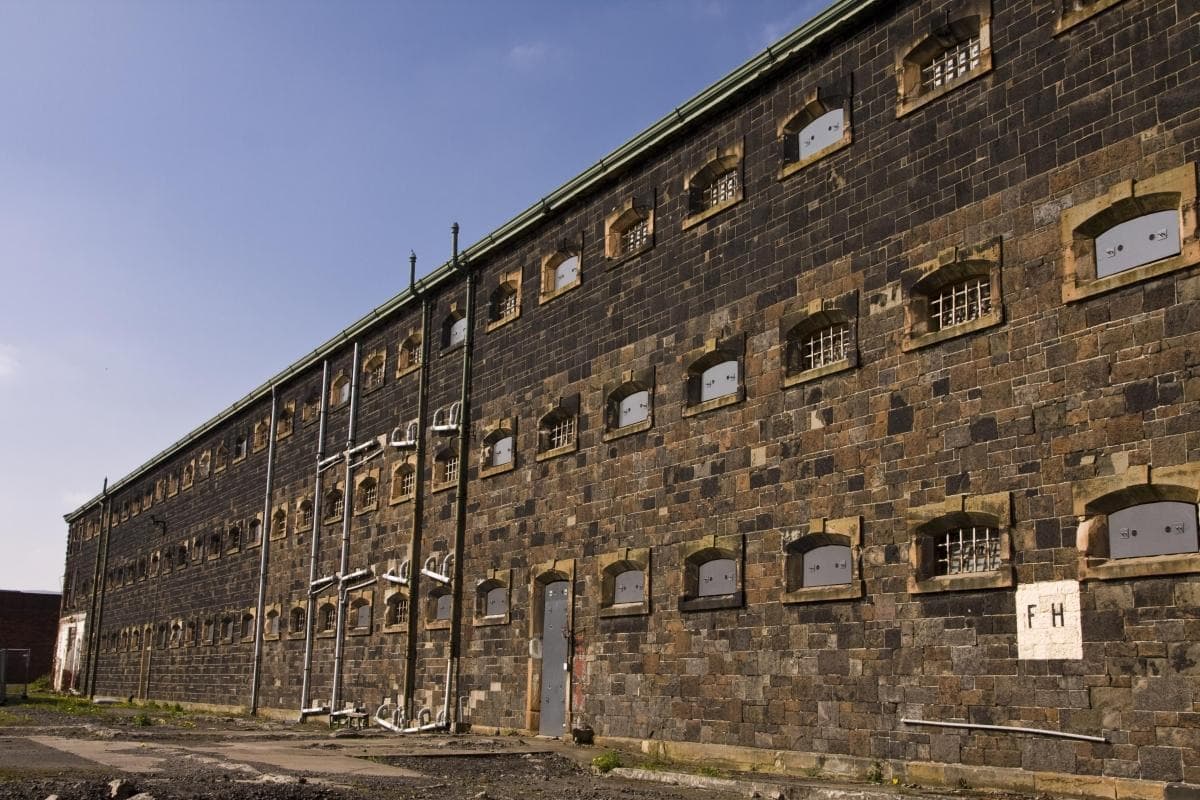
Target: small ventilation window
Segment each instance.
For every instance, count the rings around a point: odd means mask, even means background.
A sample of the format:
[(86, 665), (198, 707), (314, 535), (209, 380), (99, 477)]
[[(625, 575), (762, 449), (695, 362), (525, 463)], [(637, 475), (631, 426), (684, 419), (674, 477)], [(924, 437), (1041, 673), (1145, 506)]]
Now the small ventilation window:
[(827, 586), (849, 584), (852, 578), (850, 547), (846, 545), (830, 544), (816, 547), (803, 553), (803, 587)]
[(980, 276), (943, 287), (929, 297), (930, 331), (940, 331), (987, 316), (991, 311), (991, 282), (989, 276)]
[(368, 477), (360, 481), (358, 485), (355, 503), (359, 510), (368, 510), (376, 505), (378, 496), (377, 487), (377, 483), (374, 478)]
[(467, 318), (461, 317), (454, 320), (449, 326), (446, 347), (453, 347), (465, 342), (467, 335)]
[(1104, 277), (1178, 255), (1181, 251), (1178, 210), (1171, 209), (1151, 213), (1118, 223), (1095, 237), (1097, 277)]
[(261, 529), (262, 525), (261, 520), (254, 518), (248, 522), (248, 531), (247, 544), (251, 546), (258, 545), (261, 541)]
[(626, 569), (615, 576), (612, 601), (614, 605), (633, 603), (642, 603), (645, 599), (644, 591), (645, 579), (645, 572), (640, 569)]
[(349, 402), (351, 390), (351, 383), (348, 377), (343, 374), (339, 374), (333, 380), (330, 385), (330, 405), (337, 407)]
[(624, 427), (645, 421), (649, 418), (650, 406), (649, 391), (643, 389), (630, 394), (620, 400), (618, 408), (618, 427)]
[(492, 588), (487, 592), (485, 602), (485, 615), (490, 617), (503, 616), (508, 613), (508, 593), (506, 588), (501, 586)]
[(353, 626), (356, 631), (369, 631), (371, 626), (371, 604), (365, 600), (360, 599), (355, 602), (351, 609), (352, 613)]
[(310, 528), (313, 522), (313, 504), (310, 499), (306, 498), (299, 502), (297, 509), (297, 530), (303, 530)]
[(921, 68), (921, 86), (923, 92), (929, 92), (942, 87), (955, 79), (966, 75), (980, 67), (981, 61), (981, 40), (978, 33), (957, 43), (935, 56)]
[(739, 366), (737, 360), (727, 360), (707, 368), (700, 374), (700, 403), (736, 394), (740, 386), (739, 377)]
[(395, 626), (403, 624), (406, 620), (408, 615), (408, 599), (398, 592), (388, 597), (386, 601), (385, 620), (385, 626)]
[(999, 533), (997, 529), (986, 526), (953, 527), (934, 537), (934, 575), (952, 575), (993, 571), (999, 568), (1002, 560)]
[(280, 633), (280, 616), (278, 611), (271, 610), (266, 613), (265, 622), (265, 635), (271, 637), (278, 637)]
[(1109, 557), (1115, 559), (1176, 554), (1197, 552), (1200, 548), (1197, 530), (1197, 505), (1185, 502), (1162, 501), (1134, 505), (1116, 511), (1108, 515)]
[(412, 333), (400, 344), (398, 361), (397, 374), (404, 374), (415, 369), (420, 365), (422, 351), (420, 334)]
[(287, 512), (282, 508), (277, 508), (272, 516), (271, 525), (271, 536), (274, 538), (281, 538), (287, 535)]
[(514, 440), (512, 435), (506, 435), (497, 439), (492, 445), (490, 466), (503, 466), (511, 463), (513, 458), (513, 452)]
[(452, 611), (452, 595), (448, 593), (443, 593), (436, 596), (434, 612), (434, 619), (437, 621), (447, 621), (451, 619)]
[(413, 496), (415, 492), (415, 471), (409, 463), (402, 463), (397, 465), (393, 472), (392, 485), (392, 500), (396, 501)]
[[(240, 549), (241, 545), (241, 530), (236, 526), (232, 526), (227, 530), (226, 537), (227, 548), (231, 551), (236, 551)], [(217, 544), (220, 545), (219, 538)]]
[(838, 322), (809, 331), (797, 337), (794, 343), (795, 347), (789, 349), (789, 371), (796, 373), (819, 369), (846, 361), (850, 334), (849, 324), (842, 322)]
[(554, 282), (553, 287), (556, 292), (576, 282), (579, 278), (580, 272), (580, 261), (578, 256), (574, 255), (570, 255), (557, 264), (554, 270)]
[(325, 603), (319, 608), (318, 616), (319, 628), (321, 632), (333, 632), (336, 626), (336, 607), (331, 603)]
[(697, 597), (707, 597), (732, 594), (737, 591), (736, 564), (733, 559), (725, 558), (715, 558), (701, 563), (698, 568)]
[(363, 377), (363, 386), (365, 390), (369, 390), (382, 386), (385, 380), (386, 368), (386, 361), (385, 356), (381, 353), (373, 353), (364, 361), (362, 369)]
[(300, 607), (294, 607), (291, 611), (289, 621), (289, 631), (293, 634), (300, 634), (305, 632), (306, 618), (306, 613), (304, 608)]
[(325, 498), (326, 519), (333, 519), (340, 518), (344, 512), (344, 499), (342, 491), (336, 488), (332, 488), (326, 493)]
[(797, 132), (799, 160), (806, 160), (814, 157), (826, 149), (841, 142), (844, 136), (845, 111), (840, 107), (828, 111), (807, 124)]

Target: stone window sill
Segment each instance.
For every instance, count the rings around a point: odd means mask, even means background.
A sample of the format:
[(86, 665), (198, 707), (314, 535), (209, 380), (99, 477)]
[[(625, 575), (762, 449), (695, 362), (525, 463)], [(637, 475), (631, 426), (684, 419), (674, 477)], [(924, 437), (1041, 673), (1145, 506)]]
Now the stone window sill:
[(519, 319), (520, 317), (520, 310), (518, 309), (517, 311), (504, 317), (488, 322), (484, 331), (489, 333)]
[(737, 392), (703, 402), (685, 406), (682, 411), (682, 417), (689, 417), (701, 414), (709, 411), (739, 403), (745, 400), (745, 391), (744, 386), (739, 388)]
[(368, 395), (382, 389), (385, 385), (385, 381), (381, 380), (378, 384), (367, 384), (365, 381), (362, 385), (362, 395)]
[(371, 632), (371, 628), (352, 628), (347, 630), (347, 635), (359, 637), (369, 636)]
[(578, 440), (576, 437), (571, 443), (536, 454), (536, 460), (539, 462), (548, 460), (569, 454), (577, 451)]
[[(650, 614), (649, 604), (646, 600), (641, 602), (631, 603), (612, 604), (601, 607), (598, 614), (602, 618), (615, 618), (631, 616), (642, 616)], [(681, 600), (681, 611), (682, 609), (682, 603), (687, 601)]]
[(898, 103), (895, 117), (900, 118), (909, 114), (976, 79), (991, 72), (992, 68), (991, 50), (984, 50), (980, 56), (980, 66), (975, 70), (967, 74), (955, 78), (939, 88), (910, 97), (902, 97)]
[(354, 515), (357, 516), (368, 514), (378, 510), (378, 501), (368, 506), (355, 509)]
[(1077, 282), (1069, 279), (1063, 286), (1063, 301), (1069, 303), (1085, 299), (1122, 288), (1200, 264), (1200, 250), (1194, 246), (1189, 247), (1186, 242), (1180, 254), (1104, 277)]
[(858, 580), (848, 584), (807, 587), (800, 588), (783, 594), (780, 601), (786, 604), (797, 604), (857, 599), (863, 597), (864, 591), (862, 580)]
[(481, 466), (479, 470), (479, 476), (481, 479), (491, 477), (513, 471), (516, 467), (516, 462), (515, 457), (507, 463), (493, 466)]
[(780, 168), (776, 180), (783, 180), (811, 165), (849, 146), (853, 140), (851, 130), (848, 125), (844, 130), (842, 139), (802, 159), (792, 162), (784, 163)]
[(618, 439), (648, 430), (654, 425), (652, 416), (640, 422), (613, 429), (605, 432), (602, 437), (602, 441), (606, 442)]
[(823, 366), (784, 376), (782, 386), (786, 388), (803, 384), (834, 374), (852, 369), (856, 365), (848, 359), (843, 360)]
[(477, 627), (499, 626), (509, 624), (510, 622), (510, 614), (498, 615), (479, 617), (475, 617), (473, 624)]
[(318, 638), (333, 638), (335, 635), (335, 631), (322, 631), (316, 632), (315, 636)]
[(395, 378), (400, 378), (415, 372), (421, 367), (419, 363), (400, 368), (398, 368), (395, 374)]
[(1069, 11), (1064, 11), (1056, 23), (1053, 35), (1057, 36), (1098, 14), (1123, 1), (1121, 0), (1094, 0), (1090, 7)]
[(1081, 559), (1080, 580), (1117, 580), (1135, 578), (1157, 577), (1165, 575), (1200, 573), (1200, 553), (1182, 553), (1178, 554), (1121, 559), (1107, 559), (1087, 558)]
[(577, 288), (581, 285), (581, 277), (568, 284), (550, 291), (544, 293), (539, 296), (539, 304), (544, 304), (553, 300)]
[(277, 433), (277, 442), (285, 440), (291, 438), (294, 431), (290, 430), (285, 431), (281, 431)]
[(458, 342), (445, 347), (440, 350), (439, 356), (447, 356), (452, 354), (456, 351), (465, 347), (465, 339), (464, 341)]
[(451, 620), (435, 620), (425, 623), (425, 630), (449, 630), (451, 626)]
[(902, 351), (907, 352), (926, 347), (993, 327), (999, 325), (1003, 322), (1002, 308), (998, 307), (988, 314), (973, 320), (936, 331), (920, 334), (907, 333), (901, 345)]
[(411, 501), (415, 495), (410, 494), (389, 499), (389, 505), (394, 506), (403, 504)]
[(653, 233), (645, 244), (635, 250), (613, 255), (606, 255), (606, 269), (613, 269), (635, 259), (654, 248), (655, 243)]
[(731, 594), (700, 597), (686, 597), (680, 598), (678, 606), (680, 612), (701, 612), (725, 609), (742, 608), (744, 604), (744, 594), (741, 590)]
[(457, 484), (457, 480), (440, 484), (435, 484), (431, 490), (431, 494), (435, 494), (456, 488)]
[(744, 186), (738, 192), (736, 196), (716, 205), (698, 212), (691, 214), (685, 218), (681, 226), (682, 230), (687, 230), (741, 203), (744, 199)]
[(950, 575), (934, 576), (921, 580), (911, 575), (908, 582), (908, 593), (913, 594), (920, 594), (961, 591), (969, 591), (1000, 588), (1009, 588), (1014, 585), (1013, 566), (1006, 564), (996, 570), (983, 573), (969, 573)]
[(383, 633), (394, 634), (407, 634), (407, 628), (406, 624), (396, 624), (383, 626), (381, 630)]
[(281, 638), (281, 636), (277, 634), (272, 635), (270, 634), (264, 634), (264, 641), (279, 641)]

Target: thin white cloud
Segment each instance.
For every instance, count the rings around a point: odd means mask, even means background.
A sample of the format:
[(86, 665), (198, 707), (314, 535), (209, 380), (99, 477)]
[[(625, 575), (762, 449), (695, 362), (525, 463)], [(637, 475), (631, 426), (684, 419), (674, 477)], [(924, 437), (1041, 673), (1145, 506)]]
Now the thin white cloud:
[(10, 345), (0, 344), (0, 380), (9, 379), (13, 378), (20, 369), (21, 364), (17, 354), (17, 349)]
[(514, 45), (508, 52), (508, 62), (519, 69), (533, 69), (545, 63), (552, 56), (552, 49), (550, 45), (544, 42), (533, 42)]

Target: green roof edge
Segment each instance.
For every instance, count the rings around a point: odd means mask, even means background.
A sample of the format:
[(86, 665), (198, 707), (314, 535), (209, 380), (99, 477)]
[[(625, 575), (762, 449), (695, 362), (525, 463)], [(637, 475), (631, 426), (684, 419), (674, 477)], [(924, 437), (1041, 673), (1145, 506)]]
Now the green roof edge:
[[(680, 131), (723, 106), (732, 96), (753, 85), (863, 11), (880, 4), (885, 0), (837, 0), (824, 11), (686, 102), (615, 150), (462, 252), (460, 258), (469, 263), (540, 223), (547, 213), (574, 200), (600, 181), (620, 172), (632, 162)], [(374, 309), (308, 354), (302, 357), (231, 405), (130, 472), (107, 489), (110, 494), (124, 487), (183, 448), (190, 445), (250, 405), (269, 395), (272, 388), (282, 385), (417, 298), (422, 292), (436, 288), (454, 276), (454, 268), (447, 261), (416, 282), (417, 292), (405, 289)], [(92, 507), (104, 496), (102, 492), (63, 517), (70, 523)]]

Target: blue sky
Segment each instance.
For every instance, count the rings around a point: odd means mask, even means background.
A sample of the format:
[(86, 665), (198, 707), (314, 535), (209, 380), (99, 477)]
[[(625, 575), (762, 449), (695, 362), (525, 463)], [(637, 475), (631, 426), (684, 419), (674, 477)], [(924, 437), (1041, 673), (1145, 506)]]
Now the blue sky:
[(67, 531), (61, 515), (98, 493), (105, 475), (114, 481), (405, 286), (410, 249), (426, 271), (448, 258), (450, 222), (461, 222), (464, 246), (474, 242), (828, 5), (828, 0), (673, 0), (669, 2), (448, 2), (222, 2), (0, 0), (0, 454), (0, 589), (58, 590)]

